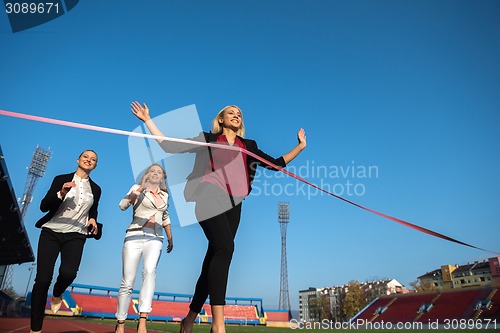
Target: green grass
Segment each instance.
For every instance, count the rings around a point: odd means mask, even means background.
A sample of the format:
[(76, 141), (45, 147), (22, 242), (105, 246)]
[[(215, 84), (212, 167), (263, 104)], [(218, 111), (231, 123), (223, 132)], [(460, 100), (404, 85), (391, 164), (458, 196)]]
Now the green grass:
[[(408, 330), (386, 329), (374, 329), (370, 330), (362, 329), (325, 329), (318, 328), (314, 329), (306, 327), (301, 329), (277, 328), (262, 326), (251, 326), (253, 325), (244, 326), (230, 325), (226, 326), (227, 333), (295, 333), (304, 332), (311, 333), (334, 332), (349, 332), (353, 333), (357, 332), (362, 333), (362, 332), (399, 333), (413, 333), (441, 333), (464, 332), (499, 332), (500, 324), (498, 324), (496, 330), (495, 330), (492, 322), (489, 329), (468, 329), (464, 330), (450, 329), (420, 329)], [(179, 330), (179, 323), (148, 322), (147, 327), (150, 332), (156, 331), (159, 332), (170, 332), (177, 333)], [(83, 319), (84, 321), (114, 326), (116, 322), (115, 320), (103, 319), (92, 319)], [(206, 324), (195, 324), (194, 333), (210, 333), (210, 326)], [(125, 323), (127, 327), (135, 328), (138, 322), (130, 320)], [(75, 320), (83, 320), (79, 319), (75, 318)]]

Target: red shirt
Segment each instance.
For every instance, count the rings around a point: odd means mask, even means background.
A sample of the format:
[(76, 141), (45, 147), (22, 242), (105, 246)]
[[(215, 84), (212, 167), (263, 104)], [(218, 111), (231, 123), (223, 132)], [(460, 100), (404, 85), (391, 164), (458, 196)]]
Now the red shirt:
[[(206, 169), (205, 174), (201, 181), (203, 183), (210, 183), (218, 186), (231, 196), (236, 197), (244, 197), (248, 195), (249, 185), (249, 178), (246, 160), (247, 156), (239, 151), (235, 151), (215, 148), (211, 148), (211, 160)], [(236, 137), (233, 145), (241, 148), (246, 149), (245, 142)], [(225, 135), (219, 135), (216, 142), (218, 144), (229, 144)]]

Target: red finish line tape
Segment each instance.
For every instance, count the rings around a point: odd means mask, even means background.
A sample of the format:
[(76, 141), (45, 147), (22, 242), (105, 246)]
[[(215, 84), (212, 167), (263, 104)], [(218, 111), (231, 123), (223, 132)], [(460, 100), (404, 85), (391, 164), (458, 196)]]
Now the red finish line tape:
[(235, 150), (250, 156), (284, 173), (289, 176), (298, 180), (331, 196), (357, 207), (402, 225), (426, 234), (475, 249), (500, 255), (500, 252), (492, 251), (481, 248), (461, 241), (437, 232), (391, 216), (366, 207), (332, 193), (276, 165), (245, 149), (237, 147), (217, 144), (200, 142), (196, 141), (159, 136), (114, 129), (109, 128), (66, 121), (30, 115), (8, 111), (0, 110), (0, 115), (11, 117), (58, 125), (107, 133), (147, 138), (152, 139), (159, 139), (174, 142), (225, 149), (228, 150)]

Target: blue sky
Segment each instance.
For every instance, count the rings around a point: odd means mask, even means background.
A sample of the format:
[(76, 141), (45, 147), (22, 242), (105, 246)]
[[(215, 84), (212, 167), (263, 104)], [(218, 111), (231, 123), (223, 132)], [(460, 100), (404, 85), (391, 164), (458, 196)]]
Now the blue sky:
[[(195, 104), (203, 129), (208, 130), (213, 117), (224, 105), (237, 104), (243, 109), (248, 137), (257, 140), (261, 149), (274, 156), (282, 155), (295, 145), (297, 129), (305, 127), (309, 146), (290, 166), (290, 172), (301, 172), (309, 181), (330, 187), (349, 200), (489, 250), (500, 251), (498, 237), (500, 231), (498, 201), (500, 158), (500, 3), (496, 1), (163, 1), (103, 1), (85, 0), (63, 16), (23, 32), (12, 33), (6, 13), (0, 13), (0, 109), (131, 131), (141, 123), (129, 112), (131, 101), (147, 102), (153, 115)], [(494, 254), (461, 246), (414, 231), (328, 196), (307, 192), (307, 188), (285, 175), (262, 171), (256, 182), (253, 195), (245, 201), (229, 281), (228, 296), (263, 297), (265, 309), (279, 307), (280, 235), (277, 212), (278, 201), (290, 201), (291, 215), (287, 238), (290, 297), (293, 309), (298, 309), (298, 290), (382, 278), (394, 278), (406, 285), (421, 275), (444, 264), (459, 264), (486, 259)], [(63, 127), (1, 116), (0, 140), (17, 197), (23, 194), (28, 164), (37, 145), (53, 150), (46, 176), (39, 181), (25, 223), (34, 250), (40, 233), (33, 225), (42, 214), (37, 208), (54, 175), (75, 171), (78, 153), (91, 147), (99, 154), (99, 165), (91, 176), (103, 188), (99, 220), (106, 225), (102, 241), (88, 241), (76, 283), (119, 287), (121, 275), (121, 245), (131, 212), (121, 212), (117, 204), (134, 182), (127, 137)], [(158, 266), (157, 291), (192, 294), (207, 244), (199, 226), (180, 227), (172, 204), (174, 249), (169, 255), (164, 252)], [(28, 263), (15, 267), (15, 288), (23, 294), (29, 279)], [(356, 174), (334, 173), (354, 167)]]

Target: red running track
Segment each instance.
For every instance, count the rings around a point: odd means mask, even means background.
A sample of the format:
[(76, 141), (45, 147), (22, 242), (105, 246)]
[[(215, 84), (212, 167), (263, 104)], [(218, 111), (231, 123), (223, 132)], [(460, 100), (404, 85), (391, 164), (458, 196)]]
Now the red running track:
[[(45, 317), (42, 333), (114, 333), (114, 326), (88, 322), (84, 320), (79, 320), (63, 318)], [(0, 333), (26, 333), (30, 332), (30, 318), (10, 318), (0, 317)], [(125, 327), (125, 333), (135, 333), (137, 329), (133, 328)]]

